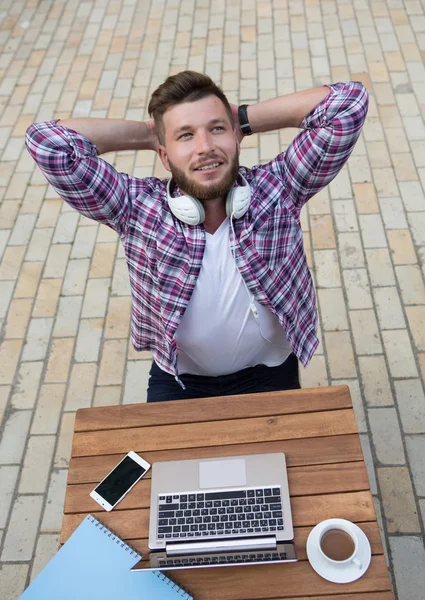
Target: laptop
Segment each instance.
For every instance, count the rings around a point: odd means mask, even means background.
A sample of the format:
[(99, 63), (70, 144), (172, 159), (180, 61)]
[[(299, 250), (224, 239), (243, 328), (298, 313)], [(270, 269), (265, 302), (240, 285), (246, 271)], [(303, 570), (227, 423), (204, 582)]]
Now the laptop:
[(252, 455), (156, 462), (152, 468), (151, 504), (149, 536), (150, 553), (131, 570), (135, 571), (183, 569), (195, 568), (292, 562), (297, 561), (293, 540), (293, 529), (285, 457), (284, 452)]

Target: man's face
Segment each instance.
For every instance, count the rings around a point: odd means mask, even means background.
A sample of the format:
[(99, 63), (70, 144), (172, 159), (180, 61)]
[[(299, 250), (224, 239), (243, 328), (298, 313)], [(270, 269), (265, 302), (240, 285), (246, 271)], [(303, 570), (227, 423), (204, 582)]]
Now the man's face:
[(226, 195), (237, 179), (239, 164), (239, 144), (224, 105), (217, 96), (209, 96), (198, 101), (179, 104), (167, 110), (163, 117), (165, 143), (159, 147), (159, 154), (165, 168), (172, 173), (173, 178), (181, 190), (201, 200), (210, 200)]

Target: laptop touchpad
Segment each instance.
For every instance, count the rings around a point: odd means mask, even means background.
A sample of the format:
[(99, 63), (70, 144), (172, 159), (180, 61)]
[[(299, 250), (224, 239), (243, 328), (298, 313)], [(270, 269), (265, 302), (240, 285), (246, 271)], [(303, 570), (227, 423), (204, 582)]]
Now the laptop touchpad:
[(241, 486), (246, 485), (246, 474), (245, 459), (235, 459), (233, 460), (201, 461), (199, 464), (199, 470), (200, 488), (208, 488), (232, 486)]

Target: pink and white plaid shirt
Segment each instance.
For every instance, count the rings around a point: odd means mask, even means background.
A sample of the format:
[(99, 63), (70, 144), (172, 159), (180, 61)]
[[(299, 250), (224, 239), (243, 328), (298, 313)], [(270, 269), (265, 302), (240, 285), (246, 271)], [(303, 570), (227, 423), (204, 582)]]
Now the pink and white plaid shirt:
[[(140, 179), (119, 172), (97, 155), (96, 147), (85, 137), (52, 121), (29, 126), (26, 138), (27, 149), (59, 196), (83, 215), (106, 224), (118, 232), (124, 246), (130, 278), (132, 301), (131, 337), (135, 350), (150, 350), (156, 362), (162, 369), (178, 378), (175, 333), (191, 297), (200, 271), (205, 245), (205, 230), (203, 225), (189, 226), (176, 219), (169, 209), (166, 192), (167, 181), (152, 177)], [(247, 286), (257, 301), (271, 310), (282, 326), (293, 350), (303, 365), (307, 366), (318, 345), (316, 330), (317, 319), (315, 294), (303, 247), (300, 213), (303, 204), (333, 180), (348, 159), (359, 136), (367, 114), (368, 96), (365, 87), (359, 81), (330, 84), (330, 93), (301, 123), (302, 130), (286, 150), (269, 163), (249, 168), (241, 167), (240, 171), (249, 182), (252, 195), (249, 209), (243, 217), (234, 221), (235, 237), (229, 225), (229, 234), (238, 269)]]

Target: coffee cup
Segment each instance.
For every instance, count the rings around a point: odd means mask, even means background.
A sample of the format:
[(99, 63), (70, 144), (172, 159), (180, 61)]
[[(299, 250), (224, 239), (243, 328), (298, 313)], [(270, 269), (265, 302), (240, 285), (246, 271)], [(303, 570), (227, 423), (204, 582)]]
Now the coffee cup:
[(343, 519), (331, 519), (328, 523), (324, 522), (318, 541), (318, 550), (322, 557), (331, 565), (335, 567), (352, 563), (361, 569), (363, 565), (356, 556), (358, 551), (359, 543), (358, 537), (354, 528), (350, 522)]

